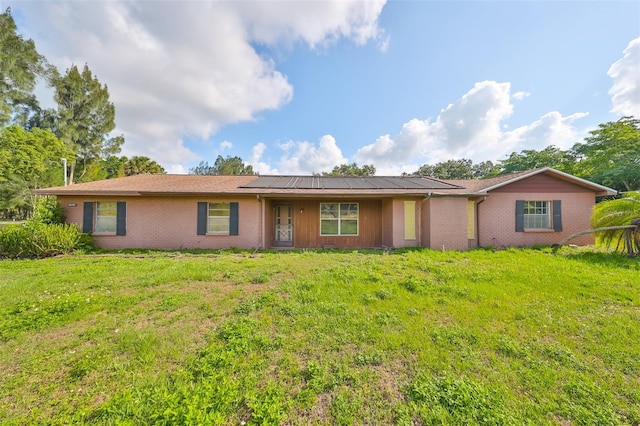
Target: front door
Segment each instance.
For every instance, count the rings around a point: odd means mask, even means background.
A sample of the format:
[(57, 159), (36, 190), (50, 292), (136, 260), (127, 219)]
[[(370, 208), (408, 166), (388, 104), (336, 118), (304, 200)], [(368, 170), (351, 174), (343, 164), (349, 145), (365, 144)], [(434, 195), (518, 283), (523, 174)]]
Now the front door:
[(293, 207), (290, 205), (275, 205), (275, 239), (274, 246), (293, 246)]

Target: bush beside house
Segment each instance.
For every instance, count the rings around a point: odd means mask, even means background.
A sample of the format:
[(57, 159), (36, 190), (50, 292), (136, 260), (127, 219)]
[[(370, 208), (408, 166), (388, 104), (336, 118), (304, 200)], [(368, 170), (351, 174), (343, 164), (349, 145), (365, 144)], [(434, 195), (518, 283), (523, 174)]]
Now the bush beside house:
[(64, 223), (64, 212), (58, 203), (55, 197), (46, 196), (37, 198), (34, 209), (33, 216), (22, 225), (9, 225), (0, 230), (0, 258), (41, 258), (74, 252), (78, 250), (91, 248), (91, 237), (87, 234), (83, 234), (76, 225)]

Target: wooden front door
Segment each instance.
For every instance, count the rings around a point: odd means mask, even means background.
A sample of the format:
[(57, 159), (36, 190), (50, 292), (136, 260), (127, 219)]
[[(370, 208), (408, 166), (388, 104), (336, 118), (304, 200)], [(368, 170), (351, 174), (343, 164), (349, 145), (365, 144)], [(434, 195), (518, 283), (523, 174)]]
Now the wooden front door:
[(275, 228), (274, 233), (275, 237), (274, 246), (293, 246), (293, 207), (290, 205), (276, 205), (274, 214), (275, 222)]

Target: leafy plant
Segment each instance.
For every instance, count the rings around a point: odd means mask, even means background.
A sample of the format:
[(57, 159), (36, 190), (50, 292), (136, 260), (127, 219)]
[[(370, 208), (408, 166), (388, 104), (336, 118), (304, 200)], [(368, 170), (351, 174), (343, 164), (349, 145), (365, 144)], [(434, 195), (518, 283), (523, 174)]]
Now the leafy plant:
[[(616, 250), (626, 251), (630, 254), (640, 254), (640, 191), (633, 191), (623, 193), (621, 198), (601, 202), (596, 205), (591, 220), (593, 229), (604, 228), (611, 228), (598, 233), (597, 236), (598, 241), (608, 247), (615, 245)], [(635, 228), (622, 229), (618, 227), (630, 226), (635, 224)]]
[(81, 233), (77, 226), (64, 223), (64, 215), (63, 210), (54, 197), (37, 197), (33, 215), (24, 225), (13, 225), (0, 229), (0, 257), (6, 257), (14, 259), (21, 258), (40, 258), (70, 253), (76, 250), (83, 250), (91, 248), (91, 239), (89, 235)]

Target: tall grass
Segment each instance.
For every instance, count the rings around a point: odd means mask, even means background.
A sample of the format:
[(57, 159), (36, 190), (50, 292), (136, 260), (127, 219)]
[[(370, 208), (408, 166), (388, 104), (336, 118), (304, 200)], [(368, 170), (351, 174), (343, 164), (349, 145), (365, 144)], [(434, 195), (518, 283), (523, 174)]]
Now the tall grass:
[(140, 253), (2, 262), (3, 278), (0, 286), (0, 416), (9, 423), (184, 424), (482, 424), (632, 424), (640, 422), (640, 306), (639, 261), (611, 254), (564, 249), (556, 256), (545, 250), (472, 251), (463, 253), (404, 250), (390, 253), (323, 251), (247, 253)]

